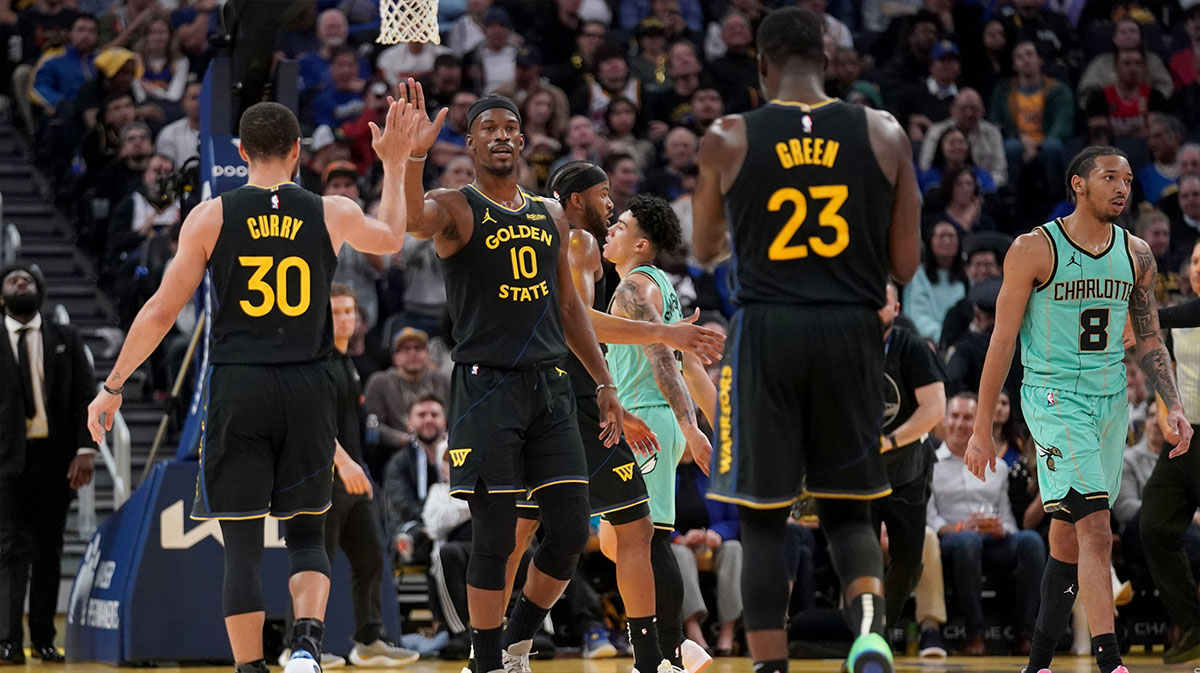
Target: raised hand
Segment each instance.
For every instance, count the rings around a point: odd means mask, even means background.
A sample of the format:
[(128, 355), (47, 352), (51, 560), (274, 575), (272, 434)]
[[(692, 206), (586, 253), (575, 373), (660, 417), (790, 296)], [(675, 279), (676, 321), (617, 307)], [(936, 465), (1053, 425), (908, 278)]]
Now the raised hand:
[(411, 103), (420, 114), (420, 120), (417, 126), (412, 151), (413, 155), (418, 157), (427, 154), (437, 139), (448, 111), (448, 107), (443, 107), (432, 121), (429, 120), (428, 113), (425, 106), (425, 101), (421, 84), (412, 78), (408, 78), (406, 82), (401, 82), (398, 87), (400, 99), (405, 102)]
[(372, 135), (372, 147), (378, 157), (385, 166), (402, 164), (408, 160), (413, 148), (415, 130), (423, 115), (415, 110), (411, 104), (403, 101), (396, 101), (389, 96), (389, 106), (386, 114), (384, 128), (380, 129), (374, 122), (368, 122)]

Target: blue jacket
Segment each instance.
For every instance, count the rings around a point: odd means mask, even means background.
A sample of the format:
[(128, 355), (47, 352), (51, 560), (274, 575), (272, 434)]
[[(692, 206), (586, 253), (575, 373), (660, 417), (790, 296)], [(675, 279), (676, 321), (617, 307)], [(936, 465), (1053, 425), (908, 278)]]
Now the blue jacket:
[(33, 88), (34, 100), (44, 107), (54, 110), (64, 99), (74, 99), (86, 81), (96, 78), (96, 69), (93, 63), (94, 56), (82, 56), (73, 46), (67, 46), (64, 50), (53, 56), (44, 57), (35, 73)]
[[(705, 502), (709, 517), (709, 529), (721, 536), (722, 540), (738, 540), (740, 535), (739, 517), (736, 504), (728, 503), (705, 498)], [(684, 474), (695, 474), (697, 490), (703, 496), (707, 496), (711, 479), (698, 469), (681, 472), (677, 470), (676, 485), (676, 492), (680, 490), (680, 480), (684, 478)], [(672, 533), (673, 538), (680, 536), (680, 532)]]

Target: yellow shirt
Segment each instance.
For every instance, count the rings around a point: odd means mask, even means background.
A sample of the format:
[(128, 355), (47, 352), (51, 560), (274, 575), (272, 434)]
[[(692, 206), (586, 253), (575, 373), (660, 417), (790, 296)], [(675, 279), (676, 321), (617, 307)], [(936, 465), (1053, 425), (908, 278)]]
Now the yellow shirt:
[(1015, 122), (1017, 128), (1020, 133), (1029, 135), (1035, 142), (1041, 143), (1044, 138), (1043, 116), (1045, 107), (1045, 89), (1043, 88), (1032, 94), (1022, 93), (1019, 89), (1014, 92), (1014, 99), (1016, 107)]

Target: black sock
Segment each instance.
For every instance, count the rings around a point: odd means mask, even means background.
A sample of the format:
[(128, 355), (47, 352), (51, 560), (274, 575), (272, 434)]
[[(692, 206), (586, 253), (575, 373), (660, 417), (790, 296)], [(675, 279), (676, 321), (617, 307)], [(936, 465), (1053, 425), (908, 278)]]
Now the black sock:
[(269, 668), (264, 659), (258, 659), (258, 660), (236, 665), (236, 669), (237, 673), (269, 673)]
[(847, 602), (844, 609), (846, 619), (852, 632), (856, 637), (870, 633), (883, 634), (885, 619), (885, 603), (883, 597), (875, 594), (864, 593)]
[(656, 528), (651, 541), (651, 563), (655, 581), (656, 614), (660, 648), (664, 658), (677, 667), (682, 667), (679, 647), (683, 641), (683, 633), (681, 616), (683, 601), (683, 580), (672, 547), (670, 532)]
[(668, 660), (672, 665), (678, 668), (683, 668), (680, 650), (680, 646), (683, 641), (683, 637), (682, 628), (668, 626), (664, 624), (659, 624), (658, 634), (660, 649), (664, 659)]
[(752, 668), (755, 673), (788, 673), (788, 659), (780, 659), (778, 660), (771, 660), (754, 663)]
[(1040, 593), (1040, 606), (1032, 641), (1030, 656), (1026, 669), (1027, 673), (1035, 673), (1050, 666), (1054, 652), (1069, 624), (1072, 609), (1078, 593), (1077, 576), (1077, 564), (1069, 564), (1050, 557), (1047, 562), (1043, 574)]
[(303, 618), (295, 620), (293, 624), (291, 648), (293, 652), (303, 650), (309, 653), (316, 661), (320, 662), (321, 658), (324, 629), (323, 621), (315, 618)]
[(1112, 673), (1118, 667), (1122, 665), (1122, 661), (1118, 641), (1114, 632), (1095, 636), (1092, 639), (1093, 651), (1101, 673)]
[(503, 668), (501, 656), (501, 647), (502, 627), (497, 627), (492, 629), (471, 629), (472, 644), (474, 649), (475, 669), (478, 673), (489, 673)]
[(659, 640), (655, 616), (627, 619), (630, 642), (634, 650), (635, 667), (639, 673), (650, 673), (656, 670), (663, 658)]
[(531, 639), (541, 625), (549, 611), (538, 606), (522, 595), (518, 600), (511, 613), (507, 626), (503, 632), (502, 647), (506, 649), (514, 644)]

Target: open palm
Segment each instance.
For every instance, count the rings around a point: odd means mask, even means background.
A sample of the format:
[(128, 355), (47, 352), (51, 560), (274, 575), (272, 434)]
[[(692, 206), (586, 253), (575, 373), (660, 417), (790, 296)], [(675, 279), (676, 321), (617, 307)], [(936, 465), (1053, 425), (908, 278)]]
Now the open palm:
[(401, 101), (412, 103), (415, 108), (420, 112), (421, 119), (418, 123), (416, 137), (413, 144), (412, 151), (415, 156), (421, 156), (427, 153), (437, 139), (449, 108), (443, 107), (432, 121), (429, 120), (428, 113), (425, 106), (425, 101), (421, 84), (412, 78), (408, 78), (406, 82), (401, 82), (398, 88)]

